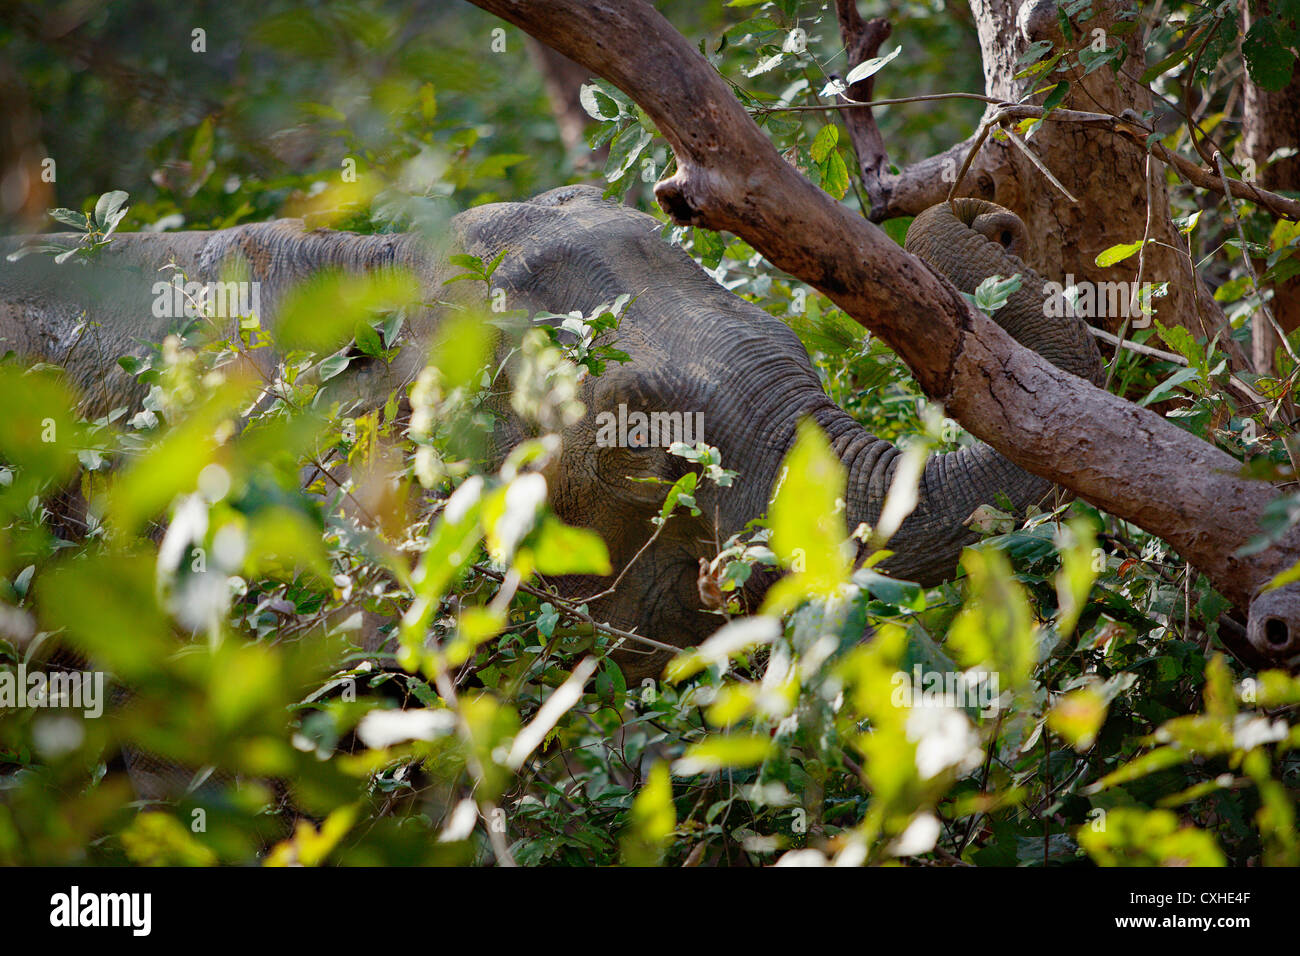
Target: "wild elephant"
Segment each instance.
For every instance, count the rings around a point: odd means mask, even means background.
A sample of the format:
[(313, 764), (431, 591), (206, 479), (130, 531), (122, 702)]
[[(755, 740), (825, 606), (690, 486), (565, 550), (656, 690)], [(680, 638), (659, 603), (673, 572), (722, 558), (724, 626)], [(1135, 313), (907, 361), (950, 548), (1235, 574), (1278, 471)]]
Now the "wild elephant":
[[(598, 441), (600, 416), (639, 413), (702, 421), (703, 437), (740, 476), (732, 488), (707, 487), (698, 498), (700, 517), (673, 519), (612, 591), (591, 606), (596, 619), (678, 647), (695, 644), (717, 626), (717, 617), (703, 612), (698, 582), (699, 559), (764, 511), (800, 421), (809, 417), (823, 429), (847, 470), (847, 526), (875, 522), (898, 465), (900, 450), (864, 429), (828, 398), (799, 339), (783, 322), (722, 288), (679, 248), (663, 240), (655, 218), (602, 200), (597, 189), (575, 186), (552, 190), (527, 202), (490, 204), (461, 213), (451, 222), (457, 246), (487, 261), (505, 251), (492, 283), (506, 291), (511, 307), (556, 313), (585, 312), (626, 292), (636, 297), (617, 330), (618, 345), (631, 359), (583, 382), (586, 416), (563, 432), (562, 452), (546, 472), (550, 504), (562, 520), (594, 529), (605, 539), (615, 571), (628, 565), (646, 543), (663, 497), (663, 487), (636, 479), (676, 479), (689, 466), (659, 445)], [(276, 304), (291, 284), (327, 266), (366, 271), (403, 265), (418, 276), (430, 299), (445, 298), (446, 258), (410, 236), (305, 231), (297, 221), (278, 221), (206, 233), (119, 235), (94, 266), (96, 281), (68, 284), (48, 259), (32, 257), (0, 265), (0, 347), (65, 366), (90, 400), (110, 404), (130, 400), (134, 382), (111, 363), (165, 331), (148, 307), (157, 269), (172, 260), (194, 279), (214, 281), (234, 256), (263, 287), (264, 322), (274, 326)], [(1030, 239), (1016, 215), (983, 200), (960, 199), (928, 209), (910, 227), (905, 246), (969, 294), (988, 276), (1022, 274), (1022, 286), (993, 317), (1014, 337), (1066, 371), (1097, 383), (1103, 366), (1084, 321), (1046, 316), (1042, 279), (1025, 261)], [(899, 577), (930, 585), (951, 576), (961, 550), (976, 538), (965, 523), (978, 506), (1006, 497), (1019, 510), (1042, 501), (1054, 487), (981, 443), (929, 459), (920, 481), (918, 504), (889, 543), (895, 554), (884, 567)], [(358, 362), (352, 388), (373, 401), (417, 374), (423, 350), (409, 347), (392, 367)], [(660, 672), (668, 653), (626, 648), (618, 656), (629, 680)], [(1259, 627), (1251, 631), (1255, 651), (1264, 660), (1287, 661), (1297, 653), (1295, 635), (1278, 644)], [(603, 591), (609, 580), (573, 578), (559, 582), (569, 596)], [(100, 334), (89, 342), (71, 335), (84, 308), (100, 323)], [(498, 452), (504, 454), (523, 433), (507, 413), (498, 431)], [(439, 315), (432, 309), (407, 327), (413, 345), (429, 335)], [(748, 596), (757, 600), (773, 578), (758, 573), (747, 583)]]

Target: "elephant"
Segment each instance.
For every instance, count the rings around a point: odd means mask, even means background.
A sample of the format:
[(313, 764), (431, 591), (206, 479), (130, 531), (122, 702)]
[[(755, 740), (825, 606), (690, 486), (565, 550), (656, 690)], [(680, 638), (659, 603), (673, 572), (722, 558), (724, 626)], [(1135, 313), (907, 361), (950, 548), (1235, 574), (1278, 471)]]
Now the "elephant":
[[(606, 540), (615, 570), (627, 566), (644, 543), (663, 498), (662, 486), (644, 480), (675, 481), (690, 466), (659, 448), (606, 447), (597, 441), (596, 421), (620, 409), (703, 414), (705, 442), (718, 448), (724, 467), (740, 471), (733, 487), (705, 486), (698, 495), (699, 518), (674, 518), (617, 589), (591, 608), (597, 618), (680, 647), (696, 644), (718, 626), (719, 617), (702, 612), (698, 561), (764, 511), (801, 420), (811, 419), (824, 431), (847, 473), (846, 526), (875, 525), (900, 459), (900, 449), (865, 429), (829, 399), (802, 344), (787, 324), (722, 288), (680, 248), (660, 240), (655, 218), (605, 201), (589, 186), (549, 191), (526, 203), (484, 205), (458, 215), (455, 228), (464, 247), (485, 260), (508, 250), (492, 281), (527, 306), (556, 312), (587, 311), (625, 291), (638, 297), (619, 328), (618, 343), (633, 359), (588, 382), (582, 397), (590, 413), (564, 435), (562, 454), (546, 474), (552, 506), (563, 519), (598, 530)], [(1023, 284), (994, 316), (1012, 335), (1065, 370), (1098, 383), (1103, 371), (1099, 352), (1082, 319), (1046, 317), (1042, 299), (1043, 280), (1022, 260), (1030, 245), (1024, 225), (1014, 213), (981, 199), (961, 199), (926, 210), (910, 227), (904, 245), (969, 294), (988, 276), (1021, 274)], [(880, 566), (895, 576), (929, 586), (952, 576), (962, 550), (979, 536), (964, 523), (980, 505), (1008, 499), (1018, 511), (1046, 499), (1053, 483), (1020, 469), (983, 442), (930, 458), (920, 481), (918, 503), (888, 544), (895, 553)], [(615, 655), (629, 681), (660, 674), (669, 654), (625, 647)], [(746, 598), (755, 608), (774, 576), (756, 573), (746, 585)], [(576, 594), (598, 593), (607, 582), (592, 579), (565, 582)]]
[[(764, 511), (801, 420), (811, 419), (822, 429), (847, 472), (847, 527), (875, 523), (900, 461), (900, 449), (866, 430), (828, 398), (801, 342), (785, 323), (721, 287), (679, 247), (662, 240), (656, 218), (603, 199), (593, 186), (555, 188), (528, 201), (482, 205), (459, 214), (450, 223), (456, 247), (487, 262), (505, 253), (491, 280), (513, 307), (562, 314), (588, 311), (625, 293), (635, 296), (617, 331), (617, 346), (630, 357), (582, 383), (586, 416), (563, 432), (561, 450), (545, 471), (550, 506), (561, 520), (596, 530), (605, 540), (615, 572), (636, 559), (615, 590), (591, 604), (595, 619), (678, 648), (697, 644), (720, 623), (701, 604), (698, 561)], [(262, 288), (264, 323), (274, 326), (276, 307), (292, 284), (327, 266), (366, 271), (404, 265), (415, 273), (430, 300), (445, 299), (449, 248), (432, 250), (412, 236), (306, 231), (298, 221), (284, 220), (209, 232), (119, 235), (92, 266), (93, 281), (67, 283), (67, 269), (39, 256), (0, 265), (0, 349), (65, 366), (91, 407), (106, 409), (138, 398), (137, 385), (112, 360), (137, 353), (167, 330), (149, 306), (158, 268), (172, 261), (190, 277), (214, 282), (234, 258)], [(968, 294), (990, 275), (1022, 275), (1022, 285), (993, 316), (1010, 334), (1066, 371), (1098, 383), (1102, 368), (1100, 355), (1082, 319), (1049, 317), (1043, 306), (1043, 279), (1024, 261), (1030, 246), (1023, 222), (1008, 210), (979, 199), (957, 199), (921, 213), (909, 227), (904, 245)], [(893, 536), (884, 571), (929, 586), (951, 577), (962, 549), (978, 537), (965, 523), (980, 505), (1009, 500), (1018, 511), (1043, 500), (1054, 490), (1051, 482), (1020, 469), (985, 443), (930, 457), (921, 476), (916, 507)], [(599, 422), (640, 412), (701, 422), (704, 439), (739, 476), (732, 487), (705, 486), (698, 496), (699, 517), (674, 517), (645, 550), (665, 489), (645, 479), (677, 480), (691, 465), (656, 444), (599, 441)], [(408, 323), (409, 344), (394, 363), (356, 362), (350, 383), (353, 393), (376, 404), (393, 388), (414, 380), (440, 313), (434, 309)], [(670, 653), (624, 645), (615, 655), (629, 682), (660, 674)], [(525, 435), (522, 424), (505, 409), (495, 440), (499, 458)], [(557, 582), (566, 597), (606, 591), (610, 579), (573, 576)], [(745, 586), (745, 598), (755, 607), (774, 575), (759, 572)], [(94, 335), (73, 334), (83, 310), (97, 323)]]

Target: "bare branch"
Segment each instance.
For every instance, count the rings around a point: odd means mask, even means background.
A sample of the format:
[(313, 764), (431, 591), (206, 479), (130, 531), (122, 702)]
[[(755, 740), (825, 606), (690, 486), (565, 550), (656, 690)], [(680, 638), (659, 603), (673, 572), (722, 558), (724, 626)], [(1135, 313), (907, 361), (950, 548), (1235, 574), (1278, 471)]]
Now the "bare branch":
[[(875, 223), (901, 215), (915, 214), (944, 199), (945, 171), (955, 170), (966, 156), (973, 158), (970, 139), (938, 154), (909, 165), (896, 173), (890, 172), (888, 152), (871, 110), (872, 106), (933, 99), (964, 98), (996, 103), (997, 99), (977, 94), (943, 94), (887, 100), (871, 104), (875, 79), (873, 75), (846, 89), (835, 108), (840, 108), (858, 160), (860, 176), (870, 204), (869, 218)], [(864, 22), (857, 9), (856, 0), (835, 0), (842, 40), (848, 55), (848, 71), (876, 56), (883, 41), (891, 35), (892, 27), (883, 17)]]

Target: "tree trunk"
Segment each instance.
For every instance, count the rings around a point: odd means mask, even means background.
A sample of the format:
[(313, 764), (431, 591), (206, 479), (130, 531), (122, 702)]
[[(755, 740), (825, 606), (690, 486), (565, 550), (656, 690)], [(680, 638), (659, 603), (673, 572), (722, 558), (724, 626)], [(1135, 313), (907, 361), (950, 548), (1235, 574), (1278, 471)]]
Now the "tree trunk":
[[(1268, 159), (1277, 149), (1300, 146), (1300, 60), (1294, 67), (1290, 83), (1280, 91), (1265, 90), (1245, 77), (1244, 86), (1242, 149), (1258, 173), (1258, 183), (1271, 190), (1300, 191), (1300, 154), (1282, 158), (1269, 166)], [(1288, 333), (1300, 326), (1300, 275), (1281, 283), (1272, 284), (1272, 310), (1279, 324)], [(1255, 372), (1266, 375), (1274, 375), (1274, 353), (1280, 343), (1275, 332), (1260, 314), (1253, 321), (1251, 361)], [(1243, 8), (1243, 35), (1249, 28), (1250, 12)], [(1264, 263), (1257, 260), (1256, 269), (1262, 271)]]
[[(1227, 327), (1226, 318), (1204, 283), (1194, 275), (1185, 240), (1172, 225), (1164, 165), (1153, 161), (1149, 187), (1144, 153), (1132, 140), (1109, 131), (1074, 123), (1044, 122), (1033, 133), (1029, 146), (1077, 201), (1068, 200), (1011, 142), (986, 140), (977, 193), (1019, 213), (1037, 240), (1041, 259), (1090, 282), (1136, 281), (1138, 257), (1107, 267), (1096, 266), (1096, 255), (1116, 244), (1137, 242), (1147, 235), (1148, 217), (1153, 244), (1147, 245), (1143, 282), (1169, 282), (1167, 297), (1154, 300), (1156, 316), (1163, 325), (1185, 324), (1193, 334), (1208, 339)], [(1117, 4), (1094, 1), (1095, 17), (1077, 26), (1074, 41), (1067, 43), (1056, 21), (1056, 3), (1043, 0), (971, 0), (983, 56), (987, 94), (1014, 103), (1036, 88), (1053, 81), (1039, 76), (1014, 78), (1026, 66), (1015, 63), (1031, 42), (1042, 39), (1073, 49), (1089, 44), (1128, 45), (1128, 58), (1118, 76), (1107, 65), (1086, 76), (1077, 66), (1064, 75), (1071, 85), (1062, 107), (1121, 116), (1129, 109), (1141, 115), (1153, 107), (1150, 91), (1136, 79), (1146, 58), (1143, 26), (1124, 36), (1112, 35)], [(1108, 316), (1092, 323), (1116, 333), (1122, 317)], [(1242, 364), (1246, 358), (1224, 333), (1221, 343)], [(1045, 93), (1028, 101), (1042, 103)]]

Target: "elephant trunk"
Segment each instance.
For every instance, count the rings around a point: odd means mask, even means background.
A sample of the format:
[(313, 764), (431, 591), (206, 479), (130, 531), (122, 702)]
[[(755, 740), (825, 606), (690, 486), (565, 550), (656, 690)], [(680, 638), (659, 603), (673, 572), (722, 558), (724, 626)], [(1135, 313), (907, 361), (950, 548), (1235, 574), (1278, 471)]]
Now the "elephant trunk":
[[(913, 221), (904, 246), (950, 280), (961, 291), (971, 295), (988, 276), (1021, 274), (1022, 284), (993, 318), (1013, 337), (1065, 370), (1098, 384), (1103, 376), (1100, 354), (1084, 321), (1072, 316), (1050, 317), (1044, 307), (1045, 280), (1021, 259), (1030, 245), (1024, 224), (1013, 212), (979, 199), (960, 199), (929, 208)], [(1054, 487), (1051, 482), (1021, 469), (989, 446), (981, 443), (929, 459), (920, 480), (917, 506), (888, 544), (896, 554), (882, 566), (895, 575), (930, 585), (949, 577), (962, 549), (978, 538), (964, 523), (981, 504), (995, 504), (1003, 494), (1018, 512), (1045, 499)], [(841, 432), (837, 447), (848, 469), (848, 516), (851, 528), (861, 521), (875, 527), (885, 496), (893, 482), (901, 453), (894, 445), (829, 420), (822, 425)]]
[(1017, 215), (991, 202), (970, 197), (931, 207), (915, 218), (907, 234), (904, 247), (951, 281), (962, 292), (973, 295), (982, 281), (996, 274), (1006, 278), (1018, 273), (1023, 278), (1020, 286), (992, 318), (1022, 345), (1034, 350), (1060, 368), (1099, 385), (1102, 378), (1101, 357), (1085, 322), (1075, 316), (1050, 317), (1044, 279), (1023, 260), (1030, 246), (1027, 229)]

